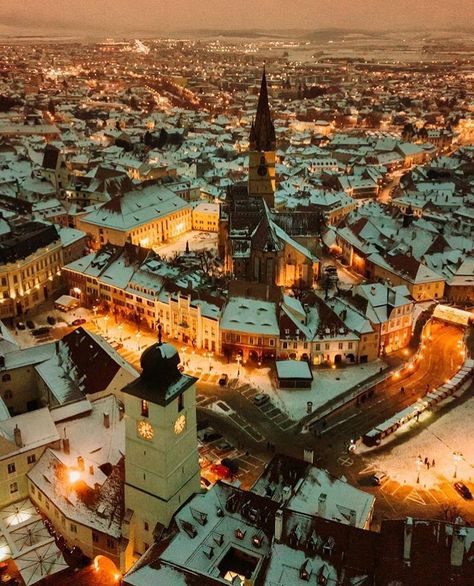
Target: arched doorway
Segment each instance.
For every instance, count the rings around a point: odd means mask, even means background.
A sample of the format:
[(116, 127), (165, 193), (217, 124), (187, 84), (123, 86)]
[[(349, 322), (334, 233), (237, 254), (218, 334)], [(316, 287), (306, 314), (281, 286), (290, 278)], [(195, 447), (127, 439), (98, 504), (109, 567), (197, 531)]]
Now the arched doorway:
[(334, 360), (335, 364), (340, 364), (342, 361), (342, 355), (340, 354), (336, 354)]
[(109, 558), (105, 556), (101, 555), (97, 555), (94, 560), (94, 568), (96, 572), (101, 572), (105, 575), (112, 577), (117, 583), (121, 579), (122, 575), (120, 571), (117, 567), (115, 563)]

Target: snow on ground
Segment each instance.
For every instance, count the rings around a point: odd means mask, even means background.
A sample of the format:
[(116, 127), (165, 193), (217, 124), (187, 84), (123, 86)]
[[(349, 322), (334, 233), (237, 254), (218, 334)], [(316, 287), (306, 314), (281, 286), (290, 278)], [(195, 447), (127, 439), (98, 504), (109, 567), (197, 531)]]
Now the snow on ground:
[[(428, 487), (438, 484), (444, 478), (452, 480), (457, 467), (457, 479), (472, 482), (474, 478), (474, 437), (471, 432), (474, 419), (474, 395), (471, 387), (460, 400), (453, 399), (449, 406), (435, 411), (430, 410), (423, 413), (418, 423), (414, 420), (399, 430), (377, 448), (367, 448), (361, 445), (357, 450), (374, 468), (387, 473), (389, 477), (401, 483), (416, 484), (417, 474), (417, 460), (420, 455), (422, 461), (428, 458), (431, 464), (429, 469), (423, 463), (420, 467), (420, 485)], [(463, 456), (458, 460), (454, 459), (456, 451)], [(463, 399), (469, 393), (470, 399)], [(436, 461), (433, 469), (432, 459)]]
[(379, 372), (381, 367), (386, 367), (384, 361), (378, 360), (371, 363), (343, 367), (336, 369), (312, 369), (313, 380), (311, 389), (277, 389), (270, 377), (270, 369), (266, 368), (255, 369), (248, 373), (241, 374), (240, 378), (241, 382), (245, 382), (262, 392), (270, 393), (273, 403), (294, 420), (300, 420), (307, 412), (307, 401), (313, 401), (313, 410), (322, 406), (328, 401), (368, 378)]
[(207, 232), (195, 231), (193, 230), (168, 243), (161, 246), (154, 247), (155, 252), (164, 257), (172, 257), (176, 252), (180, 253), (185, 252), (186, 247), (186, 243), (188, 243), (190, 251), (211, 250), (217, 250), (217, 232)]

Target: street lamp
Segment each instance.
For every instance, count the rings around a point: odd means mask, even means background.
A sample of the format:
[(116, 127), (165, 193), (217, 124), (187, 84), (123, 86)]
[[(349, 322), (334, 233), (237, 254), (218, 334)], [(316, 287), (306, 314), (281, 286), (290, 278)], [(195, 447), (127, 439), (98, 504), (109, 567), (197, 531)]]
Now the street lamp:
[(183, 345), (181, 352), (182, 350), (182, 357), (183, 355), (182, 362), (185, 367), (186, 365), (186, 354), (187, 348), (184, 346)]
[(98, 309), (97, 306), (94, 305), (92, 308), (92, 309), (94, 313), (94, 321), (97, 327), (97, 313)]
[(423, 463), (423, 462), (420, 456), (418, 456), (416, 462), (417, 472), (417, 476), (416, 483), (419, 484), (420, 480), (420, 470)]
[(136, 333), (137, 343), (137, 351), (140, 352), (141, 347), (140, 345), (140, 341), (141, 333), (139, 332)]
[(212, 366), (211, 361), (213, 354), (212, 352), (208, 352), (207, 355), (209, 362), (209, 371), (213, 370), (212, 369)]
[(453, 478), (456, 479), (457, 477), (457, 468), (458, 464), (462, 459), (463, 457), (461, 453), (456, 451), (456, 452), (453, 453), (454, 469), (454, 473)]
[(108, 335), (108, 323), (109, 317), (107, 314), (104, 318), (105, 328), (105, 334)]
[(120, 342), (123, 343), (123, 325), (121, 324), (119, 324), (118, 327), (120, 339)]
[(239, 354), (238, 356), (237, 354), (236, 360), (238, 364), (237, 375), (237, 379), (240, 375), (240, 365), (242, 360), (242, 356)]

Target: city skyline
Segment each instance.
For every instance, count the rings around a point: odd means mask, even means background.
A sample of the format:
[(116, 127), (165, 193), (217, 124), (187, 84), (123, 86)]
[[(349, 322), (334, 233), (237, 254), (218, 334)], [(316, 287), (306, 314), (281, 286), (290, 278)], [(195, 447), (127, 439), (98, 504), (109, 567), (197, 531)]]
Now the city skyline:
[(173, 10), (169, 10), (163, 1), (141, 0), (134, 2), (127, 0), (82, 0), (78, 3), (68, 0), (59, 3), (52, 0), (26, 0), (19, 5), (2, 0), (0, 4), (2, 12), (2, 22), (0, 29), (1, 35), (79, 33), (84, 36), (99, 34), (161, 34), (165, 32), (209, 30), (288, 30), (292, 29), (317, 30), (332, 28), (366, 31), (425, 30), (439, 30), (457, 28), (467, 28), (465, 24), (474, 18), (474, 6), (467, 6), (463, 0), (421, 0), (415, 4), (407, 0), (364, 0), (358, 3), (342, 0), (334, 7), (326, 0), (295, 0), (290, 8), (281, 0), (262, 0), (257, 7), (249, 0), (241, 0), (233, 5), (212, 0), (204, 0), (198, 3), (192, 0), (179, 0), (173, 3)]

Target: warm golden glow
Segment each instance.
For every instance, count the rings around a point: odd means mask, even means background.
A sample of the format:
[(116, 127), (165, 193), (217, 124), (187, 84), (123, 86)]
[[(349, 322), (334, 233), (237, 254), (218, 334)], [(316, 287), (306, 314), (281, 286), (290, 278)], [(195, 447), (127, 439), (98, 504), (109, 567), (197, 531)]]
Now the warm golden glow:
[(184, 414), (181, 414), (177, 419), (174, 426), (174, 431), (176, 435), (178, 435), (182, 433), (185, 428), (186, 424), (186, 418)]
[(150, 440), (152, 439), (154, 435), (154, 431), (152, 425), (147, 421), (142, 420), (138, 423), (137, 428), (139, 435), (144, 439)]
[(79, 471), (75, 470), (70, 470), (68, 474), (69, 480), (70, 483), (73, 484), (77, 482), (80, 479), (81, 475)]

